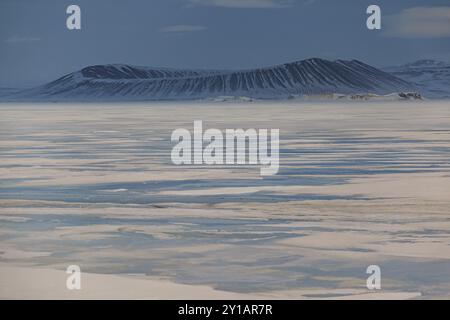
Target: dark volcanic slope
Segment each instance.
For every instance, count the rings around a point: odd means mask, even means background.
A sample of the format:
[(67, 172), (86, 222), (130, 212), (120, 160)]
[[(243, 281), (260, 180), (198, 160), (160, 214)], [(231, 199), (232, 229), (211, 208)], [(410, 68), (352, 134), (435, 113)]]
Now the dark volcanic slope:
[(400, 66), (390, 67), (386, 68), (385, 71), (390, 73), (397, 77), (414, 84), (428, 97), (435, 98), (450, 98), (450, 64), (444, 62), (432, 60), (420, 60), (418, 61)]
[(356, 60), (348, 61), (341, 60), (331, 61), (316, 58), (260, 69), (236, 71), (226, 71), (184, 70), (153, 68), (135, 67), (124, 65), (106, 65), (92, 66), (70, 74), (48, 84), (22, 93), (22, 97), (46, 100), (163, 100), (178, 99), (198, 99), (222, 96), (245, 96), (255, 98), (282, 98), (291, 95), (342, 93), (346, 94), (361, 93), (371, 93), (384, 94), (407, 90), (415, 90), (413, 85), (390, 74), (382, 71)]

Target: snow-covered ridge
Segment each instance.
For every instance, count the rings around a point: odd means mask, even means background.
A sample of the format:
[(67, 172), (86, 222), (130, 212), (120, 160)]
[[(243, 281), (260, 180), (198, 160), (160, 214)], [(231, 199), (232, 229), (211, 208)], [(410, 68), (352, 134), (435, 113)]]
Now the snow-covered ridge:
[(206, 70), (183, 70), (167, 68), (138, 67), (120, 64), (112, 64), (110, 65), (98, 65), (86, 67), (79, 71), (84, 78), (89, 79), (100, 79), (104, 80), (108, 79), (112, 80), (127, 79), (141, 79), (139, 80), (148, 79), (169, 79), (197, 77), (221, 72), (222, 71)]
[(426, 96), (432, 98), (450, 98), (450, 63), (432, 60), (420, 60), (415, 62), (406, 64), (401, 66), (394, 66), (385, 68), (384, 71), (388, 72), (395, 76), (403, 79), (414, 84)]
[(125, 65), (103, 65), (91, 66), (65, 76), (48, 84), (22, 92), (15, 97), (22, 99), (60, 101), (95, 101), (102, 100), (109, 101), (207, 99), (223, 96), (243, 96), (255, 99), (274, 99), (287, 98), (292, 95), (349, 94), (388, 94), (395, 92), (416, 90), (414, 85), (393, 75), (356, 60), (340, 60), (332, 61), (313, 58), (305, 60), (270, 67), (233, 71), (207, 70), (185, 70), (162, 68), (137, 67)]

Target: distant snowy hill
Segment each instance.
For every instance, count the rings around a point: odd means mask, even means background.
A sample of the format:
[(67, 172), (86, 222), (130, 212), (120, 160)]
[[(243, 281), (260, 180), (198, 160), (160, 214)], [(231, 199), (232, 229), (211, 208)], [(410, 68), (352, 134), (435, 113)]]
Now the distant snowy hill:
[(419, 89), (426, 97), (433, 98), (450, 98), (450, 63), (448, 63), (432, 60), (421, 60), (404, 65), (385, 68), (384, 71), (391, 73), (391, 74), (417, 85)]
[(0, 99), (3, 96), (8, 96), (12, 94), (14, 94), (20, 91), (20, 90), (12, 88), (8, 88), (0, 87)]
[(160, 68), (136, 67), (125, 65), (105, 65), (91, 66), (65, 76), (48, 84), (32, 89), (20, 92), (14, 98), (26, 100), (63, 101), (125, 101), (158, 100), (209, 99), (219, 97), (244, 97), (262, 99), (274, 99), (287, 98), (293, 95), (353, 94), (362, 94), (367, 93), (384, 95), (396, 92), (417, 90), (414, 85), (393, 75), (356, 60), (349, 61), (341, 60), (331, 61), (314, 58), (306, 60), (270, 67), (248, 70), (231, 71), (203, 70), (183, 70)]

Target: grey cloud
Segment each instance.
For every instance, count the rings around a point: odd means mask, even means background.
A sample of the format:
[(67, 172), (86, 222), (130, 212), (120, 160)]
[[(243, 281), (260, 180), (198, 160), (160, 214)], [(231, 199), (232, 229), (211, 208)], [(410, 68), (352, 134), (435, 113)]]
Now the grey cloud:
[(402, 11), (398, 14), (387, 16), (385, 18), (385, 27), (381, 27), (385, 30), (383, 34), (390, 37), (411, 38), (435, 38), (450, 37), (450, 7), (413, 7)]

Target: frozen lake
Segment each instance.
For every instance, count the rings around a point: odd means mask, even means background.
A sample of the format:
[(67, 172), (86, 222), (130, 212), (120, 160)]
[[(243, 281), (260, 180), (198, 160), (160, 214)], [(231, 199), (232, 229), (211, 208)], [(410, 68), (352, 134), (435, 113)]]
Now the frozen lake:
[[(450, 298), (450, 102), (424, 102), (399, 103), (237, 103), (69, 104), (0, 104), (0, 265), (64, 270), (68, 265), (77, 264), (86, 272), (101, 274), (136, 274), (187, 285), (206, 285), (218, 290), (239, 293), (268, 293), (280, 298), (336, 298), (366, 294), (366, 266), (379, 265), (382, 273), (382, 289), (378, 294), (398, 293), (400, 297)], [(205, 128), (280, 128), (280, 171), (276, 176), (260, 177), (259, 166), (174, 166), (170, 159), (172, 131), (177, 128), (192, 129), (194, 120), (202, 120)], [(1, 287), (0, 296), (7, 297), (9, 288)], [(5, 271), (0, 271), (0, 280), (10, 277)]]

